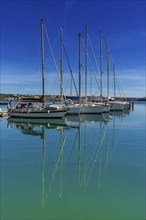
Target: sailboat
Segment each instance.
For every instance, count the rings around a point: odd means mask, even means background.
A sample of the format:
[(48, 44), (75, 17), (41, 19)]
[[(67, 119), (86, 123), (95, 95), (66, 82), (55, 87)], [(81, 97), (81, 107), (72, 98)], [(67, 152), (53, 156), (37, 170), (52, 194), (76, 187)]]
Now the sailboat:
[[(70, 69), (71, 77), (73, 77), (71, 68), (69, 62), (65, 48), (63, 43), (62, 28), (61, 26), (60, 31), (60, 96), (62, 101), (63, 99), (63, 49), (65, 50), (65, 54), (67, 59), (68, 64)], [(67, 100), (65, 96), (65, 104), (68, 108), (67, 112), (65, 113), (68, 115), (73, 114), (73, 115), (77, 114), (77, 116), (80, 112), (80, 106), (77, 104), (75, 104), (71, 101), (73, 100)]]
[(88, 52), (88, 45), (87, 36), (88, 30), (86, 25), (85, 29), (85, 33), (86, 31), (85, 36), (86, 36), (85, 43), (85, 101), (84, 103), (81, 99), (81, 61), (80, 57), (81, 49), (81, 34), (80, 32), (78, 36), (79, 42), (79, 103), (81, 110), (80, 108), (80, 113), (83, 114), (93, 114), (102, 113), (104, 109), (105, 105), (102, 103), (96, 103), (96, 104), (91, 102), (87, 102), (87, 68)]
[(30, 102), (25, 102), (17, 103), (14, 107), (11, 103), (11, 100), (8, 104), (8, 116), (12, 117), (23, 118), (61, 118), (65, 115), (68, 108), (67, 108), (63, 106), (53, 106), (53, 105), (45, 107), (44, 99), (45, 95), (44, 80), (44, 22), (42, 18), (41, 20), (41, 48), (42, 72), (42, 106), (37, 106)]
[[(103, 99), (102, 88), (102, 76), (103, 72), (102, 67), (102, 33), (100, 30), (100, 95), (101, 103), (103, 103)], [(105, 106), (103, 112), (106, 113), (110, 111), (110, 105), (107, 101), (105, 104)]]
[(124, 109), (124, 105), (123, 104), (118, 102), (119, 101), (116, 101), (113, 99), (109, 97), (109, 83), (110, 67), (110, 54), (108, 44), (108, 38), (106, 35), (106, 47), (107, 63), (107, 100), (109, 104), (110, 102), (110, 110), (113, 111), (122, 111)]
[[(130, 102), (124, 101), (116, 101), (119, 103), (123, 105), (123, 110), (130, 110), (131, 106)], [(114, 85), (114, 98), (116, 98), (116, 86), (115, 73), (115, 66), (113, 63), (113, 71)]]

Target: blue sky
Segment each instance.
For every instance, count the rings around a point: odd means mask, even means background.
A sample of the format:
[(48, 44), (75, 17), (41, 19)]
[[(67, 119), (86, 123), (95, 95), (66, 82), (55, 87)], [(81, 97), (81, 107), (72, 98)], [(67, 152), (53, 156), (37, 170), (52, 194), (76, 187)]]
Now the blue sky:
[[(47, 0), (20, 0), (16, 1), (10, 0), (1, 0), (1, 37), (1, 74), (0, 78), (1, 84), (1, 93), (6, 93), (41, 94), (41, 66), (40, 35), (40, 18), (43, 17), (54, 55), (58, 70), (59, 72), (60, 46), (59, 38), (61, 25), (63, 28), (63, 40), (74, 76), (78, 87), (78, 34), (80, 31), (84, 42), (84, 31), (85, 25), (88, 25), (89, 36), (91, 44), (89, 44), (89, 58), (92, 62), (92, 67), (88, 65), (88, 94), (99, 95), (99, 89), (96, 82), (99, 78), (99, 30), (101, 30), (103, 35), (103, 94), (106, 95), (106, 64), (105, 41), (106, 34), (108, 36), (109, 46), (111, 55), (110, 82), (110, 91), (111, 97), (113, 93), (112, 64), (114, 63), (116, 67), (117, 83), (117, 90), (121, 87), (126, 96), (145, 96), (146, 90), (145, 72), (146, 56), (146, 22), (146, 2), (142, 0), (135, 1), (133, 0), (101, 1), (95, 0), (58, 0), (51, 1)], [(59, 81), (48, 43), (47, 38), (45, 38), (45, 90), (46, 94), (59, 94)], [(63, 66), (64, 90), (65, 94), (70, 94), (70, 75), (65, 56), (63, 53)], [(82, 43), (81, 55), (82, 67), (82, 94), (84, 94), (84, 43)], [(90, 75), (92, 71), (92, 82)], [(75, 94), (74, 88), (72, 93)], [(117, 94), (122, 92), (117, 91)]]

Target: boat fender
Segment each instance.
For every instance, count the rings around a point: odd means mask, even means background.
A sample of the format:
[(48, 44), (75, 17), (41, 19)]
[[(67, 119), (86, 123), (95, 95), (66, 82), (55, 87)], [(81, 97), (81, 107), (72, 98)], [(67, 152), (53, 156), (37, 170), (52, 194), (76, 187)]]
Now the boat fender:
[(49, 113), (50, 113), (49, 109), (48, 112)]

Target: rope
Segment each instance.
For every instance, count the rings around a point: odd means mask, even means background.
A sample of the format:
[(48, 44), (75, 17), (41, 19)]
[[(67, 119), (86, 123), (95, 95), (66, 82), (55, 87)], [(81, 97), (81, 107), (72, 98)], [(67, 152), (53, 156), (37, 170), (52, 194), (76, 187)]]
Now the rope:
[(46, 29), (45, 24), (44, 27), (47, 38), (48, 42), (51, 53), (53, 59), (57, 74), (60, 84), (61, 87), (63, 91), (64, 95), (65, 95), (64, 89), (61, 81), (60, 78), (59, 72), (55, 58), (51, 45), (49, 37)]
[(72, 72), (72, 71), (69, 60), (67, 54), (64, 43), (63, 46), (63, 47), (67, 61), (70, 71), (70, 72), (73, 82), (76, 92), (77, 96), (79, 96), (78, 93), (77, 89), (74, 78)]
[[(89, 56), (89, 55), (88, 51), (87, 54), (91, 68), (92, 68), (95, 79), (99, 90), (100, 90), (100, 88), (97, 76), (96, 77), (95, 71), (93, 67), (93, 65)], [(85, 48), (85, 44), (82, 38), (82, 42)]]
[[(117, 77), (117, 72), (116, 75), (116, 81), (119, 92), (119, 93), (122, 98), (122, 94), (124, 97), (126, 101), (126, 97), (121, 85), (121, 82), (118, 76)], [(112, 54), (111, 56), (111, 52), (110, 55), (111, 59), (113, 62), (114, 64), (114, 60)], [(110, 49), (109, 48), (109, 50), (110, 50)]]
[(99, 68), (98, 63), (96, 58), (95, 53), (93, 49), (93, 47), (88, 33), (88, 37), (91, 49), (95, 60), (95, 62), (98, 70), (99, 72)]

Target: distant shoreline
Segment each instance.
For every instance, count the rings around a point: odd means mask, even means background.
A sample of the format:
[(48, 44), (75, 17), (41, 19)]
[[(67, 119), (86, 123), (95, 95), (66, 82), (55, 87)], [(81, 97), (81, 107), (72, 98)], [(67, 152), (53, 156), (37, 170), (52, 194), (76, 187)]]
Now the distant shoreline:
[[(36, 97), (40, 98), (42, 96), (40, 95), (32, 95), (16, 94), (0, 94), (0, 100), (2, 101), (11, 100), (9, 99), (14, 100), (23, 100), (23, 98), (26, 99), (24, 98), (29, 98), (30, 100)], [(124, 100), (131, 101), (146, 101), (146, 97), (117, 97), (113, 99), (123, 101), (126, 101)], [(46, 100), (46, 101), (53, 100), (60, 100), (60, 96), (59, 95), (55, 95), (51, 96), (52, 95), (47, 95), (45, 96)], [(100, 97), (96, 96), (89, 96), (87, 97), (89, 100), (96, 101), (100, 101)], [(103, 99), (106, 99), (106, 97), (103, 97)], [(82, 98), (85, 98), (83, 95)]]

